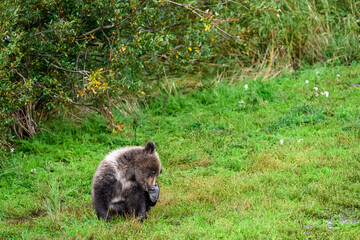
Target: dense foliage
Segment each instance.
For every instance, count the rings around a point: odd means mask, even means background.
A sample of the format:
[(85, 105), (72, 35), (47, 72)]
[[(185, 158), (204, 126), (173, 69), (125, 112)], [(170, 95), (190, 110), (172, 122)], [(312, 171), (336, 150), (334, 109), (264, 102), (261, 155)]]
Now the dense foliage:
[(269, 69), (278, 64), (295, 67), (304, 62), (311, 64), (320, 61), (335, 61), (349, 63), (359, 59), (359, 2), (350, 0), (342, 1), (329, 0), (319, 1), (274, 0), (270, 1), (207, 1), (133, 0), (129, 1), (81, 0), (3, 0), (0, 6), (0, 122), (1, 141), (3, 145), (9, 143), (14, 136), (18, 138), (31, 137), (39, 129), (42, 121), (47, 119), (56, 112), (70, 106), (85, 106), (101, 112), (109, 121), (109, 127), (114, 130), (121, 130), (123, 126), (115, 121), (110, 110), (112, 105), (130, 95), (141, 98), (151, 84), (161, 82), (162, 76), (168, 74), (189, 73), (203, 71), (207, 63), (235, 63), (239, 66), (251, 66), (259, 62)]

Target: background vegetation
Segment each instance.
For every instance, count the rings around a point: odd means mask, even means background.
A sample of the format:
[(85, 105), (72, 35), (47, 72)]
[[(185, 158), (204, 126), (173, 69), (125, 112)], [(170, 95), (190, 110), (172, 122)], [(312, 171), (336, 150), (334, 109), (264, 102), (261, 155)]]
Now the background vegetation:
[(359, 2), (350, 0), (342, 1), (329, 0), (317, 1), (276, 0), (270, 1), (206, 1), (134, 0), (130, 1), (48, 0), (3, 0), (0, 9), (0, 68), (1, 144), (9, 147), (14, 138), (32, 137), (38, 130), (42, 129), (42, 123), (58, 112), (64, 113), (67, 109), (81, 106), (97, 111), (108, 119), (108, 130), (121, 131), (124, 125), (114, 119), (111, 108), (131, 97), (139, 98), (146, 94), (153, 94), (153, 87), (162, 84), (167, 76), (178, 76), (184, 74), (216, 74), (237, 81), (243, 72), (253, 71), (266, 78), (281, 73), (283, 69), (297, 68), (305, 64), (313, 64), (317, 62), (349, 64), (359, 59)]
[[(357, 239), (360, 234), (360, 150), (359, 146), (360, 130), (359, 88), (348, 85), (360, 82), (360, 64), (349, 67), (317, 68), (290, 74), (264, 82), (250, 80), (233, 88), (214, 79), (214, 85), (210, 88), (192, 92), (186, 95), (179, 93), (176, 83), (164, 85), (164, 92), (156, 97), (150, 105), (136, 106), (124, 105), (122, 109), (138, 109), (127, 116), (117, 111), (117, 116), (125, 125), (125, 130), (116, 134), (109, 134), (106, 130), (106, 121), (98, 115), (77, 120), (75, 125), (64, 116), (47, 126), (49, 133), (43, 131), (31, 140), (24, 140), (10, 153), (0, 160), (0, 239), (140, 239), (309, 239)], [(112, 149), (127, 145), (142, 145), (150, 139), (156, 142), (164, 171), (158, 179), (161, 190), (159, 203), (150, 211), (149, 219), (143, 223), (131, 218), (126, 220), (117, 217), (111, 224), (98, 220), (91, 206), (91, 180), (99, 161)]]

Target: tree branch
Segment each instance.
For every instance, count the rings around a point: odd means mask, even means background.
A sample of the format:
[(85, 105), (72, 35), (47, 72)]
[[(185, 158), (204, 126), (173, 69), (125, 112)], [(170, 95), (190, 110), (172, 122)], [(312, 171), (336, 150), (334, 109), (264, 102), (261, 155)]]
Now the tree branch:
[(147, 0), (145, 1), (139, 6), (138, 6), (136, 10), (130, 14), (119, 23), (111, 25), (103, 26), (101, 26), (90, 31), (81, 35), (80, 37), (84, 37), (94, 33), (98, 31), (103, 30), (110, 29), (118, 26), (124, 22), (128, 19), (135, 13), (144, 5), (149, 1)]
[(78, 70), (80, 71), (74, 70), (72, 70), (66, 69), (62, 67), (61, 67), (49, 62), (48, 60), (44, 59), (43, 59), (45, 62), (51, 66), (55, 67), (56, 69), (61, 70), (66, 72), (77, 73), (87, 76), (89, 75), (89, 71), (83, 70)]
[(150, 32), (155, 33), (160, 31), (169, 29), (173, 27), (181, 25), (183, 23), (175, 23), (177, 24), (170, 25), (163, 28), (160, 28), (155, 30), (149, 29), (151, 30), (144, 30), (141, 32)]
[(120, 25), (120, 23), (117, 24), (104, 26), (101, 26), (90, 31), (86, 33), (81, 35), (80, 37), (84, 37), (94, 33), (98, 31), (103, 30), (110, 29)]
[[(256, 52), (247, 45), (243, 43), (249, 43), (249, 41), (244, 40), (239, 37), (235, 36), (232, 35), (221, 28), (217, 25), (213, 23), (215, 30), (216, 31), (222, 36), (225, 38), (227, 37), (233, 39), (250, 50), (252, 52), (256, 54)], [(195, 14), (199, 17), (204, 19), (207, 17), (202, 15), (198, 12), (201, 12), (205, 14), (207, 14), (207, 11), (203, 11), (199, 9), (192, 7), (192, 6), (179, 3), (175, 2), (171, 0), (167, 0), (166, 2), (179, 6), (183, 7)], [(232, 1), (231, 2), (239, 4), (239, 3)]]
[(19, 72), (14, 68), (11, 68), (10, 71), (13, 71), (19, 76), (23, 79), (24, 83), (26, 83), (26, 78)]

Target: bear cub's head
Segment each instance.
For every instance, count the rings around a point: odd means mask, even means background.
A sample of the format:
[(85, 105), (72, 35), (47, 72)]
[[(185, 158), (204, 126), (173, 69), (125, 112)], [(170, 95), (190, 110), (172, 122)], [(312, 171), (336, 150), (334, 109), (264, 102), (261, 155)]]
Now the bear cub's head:
[(141, 153), (135, 157), (135, 174), (136, 180), (142, 187), (146, 192), (155, 188), (156, 180), (159, 175), (162, 171), (159, 157), (155, 149), (155, 143), (149, 140), (146, 144)]

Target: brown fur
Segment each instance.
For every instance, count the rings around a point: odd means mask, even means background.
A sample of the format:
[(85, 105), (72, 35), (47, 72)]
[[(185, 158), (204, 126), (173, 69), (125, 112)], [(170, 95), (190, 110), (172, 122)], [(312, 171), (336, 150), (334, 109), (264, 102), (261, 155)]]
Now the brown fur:
[(161, 164), (157, 153), (155, 150), (155, 144), (150, 141), (143, 147), (127, 147), (116, 150), (108, 154), (101, 162), (97, 170), (94, 175), (92, 189), (92, 195), (93, 205), (99, 218), (107, 220), (111, 220), (111, 216), (117, 214), (123, 215), (130, 214), (136, 217), (140, 216), (145, 219), (146, 209), (147, 191), (154, 188), (156, 180), (160, 173), (161, 169)]

